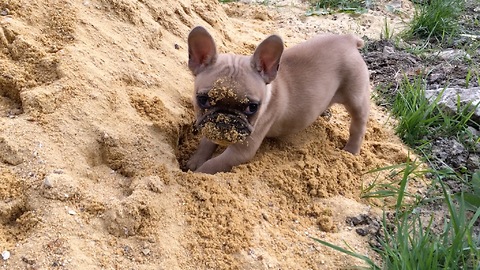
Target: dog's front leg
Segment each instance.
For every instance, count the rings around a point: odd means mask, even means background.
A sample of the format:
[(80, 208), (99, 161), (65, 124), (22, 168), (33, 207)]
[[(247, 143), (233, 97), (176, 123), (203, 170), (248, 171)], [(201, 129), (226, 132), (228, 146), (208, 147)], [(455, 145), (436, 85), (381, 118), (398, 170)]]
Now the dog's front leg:
[(212, 155), (215, 151), (217, 147), (217, 144), (216, 144), (204, 137), (201, 140), (197, 149), (190, 159), (188, 160), (187, 164), (187, 168), (192, 171), (194, 171), (197, 169), (209, 159), (210, 159)]
[(214, 174), (218, 172), (226, 172), (231, 170), (235, 166), (245, 163), (249, 161), (253, 158), (261, 143), (261, 140), (258, 141), (248, 140), (243, 143), (239, 143), (232, 145), (228, 146), (226, 150), (221, 154), (207, 161), (195, 171), (198, 172), (207, 173), (210, 174)]

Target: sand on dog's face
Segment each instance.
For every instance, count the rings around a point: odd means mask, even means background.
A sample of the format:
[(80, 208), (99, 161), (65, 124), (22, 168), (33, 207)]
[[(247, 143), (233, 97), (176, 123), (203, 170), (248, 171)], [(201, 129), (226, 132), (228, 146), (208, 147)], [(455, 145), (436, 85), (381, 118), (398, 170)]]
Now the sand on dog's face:
[(244, 142), (250, 134), (248, 127), (245, 122), (240, 119), (240, 117), (230, 114), (217, 113), (207, 116), (206, 119), (201, 127), (201, 134), (212, 141), (222, 146), (226, 146), (231, 144)]
[(202, 135), (216, 143), (222, 146), (226, 146), (232, 144), (244, 142), (251, 132), (247, 118), (243, 113), (243, 111), (248, 105), (249, 100), (246, 95), (241, 95), (237, 93), (238, 89), (238, 83), (228, 78), (219, 78), (214, 83), (212, 89), (209, 90), (208, 95), (210, 105), (214, 107), (216, 106), (221, 107), (220, 112), (214, 112), (205, 116), (205, 117), (199, 125), (200, 130)]
[(234, 105), (242, 105), (247, 106), (249, 101), (246, 95), (238, 93), (239, 89), (239, 83), (230, 78), (222, 77), (214, 81), (212, 89), (210, 89), (208, 93), (208, 97), (210, 98), (210, 102), (212, 106), (216, 106), (220, 102), (229, 104)]

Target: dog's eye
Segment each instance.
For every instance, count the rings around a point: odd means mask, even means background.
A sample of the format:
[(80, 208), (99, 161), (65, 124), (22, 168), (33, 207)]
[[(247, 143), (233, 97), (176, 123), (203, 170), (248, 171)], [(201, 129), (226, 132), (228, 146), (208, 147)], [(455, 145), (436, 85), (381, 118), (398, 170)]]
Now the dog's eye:
[(197, 97), (197, 101), (200, 107), (200, 108), (205, 109), (209, 108), (210, 106), (209, 100), (208, 96), (204, 95), (200, 95), (198, 96)]
[(251, 102), (251, 104), (250, 102), (245, 110), (245, 114), (250, 115), (252, 115), (257, 112), (259, 105), (259, 104), (255, 102)]

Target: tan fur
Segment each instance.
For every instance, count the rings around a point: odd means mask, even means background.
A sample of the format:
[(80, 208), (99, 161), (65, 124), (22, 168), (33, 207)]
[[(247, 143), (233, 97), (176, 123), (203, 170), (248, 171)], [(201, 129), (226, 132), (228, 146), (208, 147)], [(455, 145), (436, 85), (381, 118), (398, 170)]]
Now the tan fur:
[[(230, 54), (217, 54), (213, 40), (205, 29), (198, 27), (193, 29), (189, 37), (190, 68), (196, 77), (194, 96), (198, 93), (207, 92), (218, 78), (227, 77), (236, 81), (240, 85), (234, 90), (240, 95), (246, 95), (252, 99), (261, 101), (261, 105), (257, 113), (248, 119), (253, 130), (246, 142), (231, 144), (219, 156), (211, 158), (217, 145), (203, 137), (198, 149), (187, 164), (188, 168), (198, 172), (213, 173), (231, 170), (232, 167), (249, 161), (255, 154), (265, 137), (276, 137), (300, 131), (312, 124), (322, 112), (335, 103), (343, 104), (351, 116), (350, 135), (344, 150), (355, 154), (359, 153), (366, 129), (370, 105), (369, 76), (366, 64), (357, 49), (363, 47), (363, 41), (355, 36), (326, 34), (318, 36), (284, 51), (279, 36), (271, 36), (259, 45), (253, 56), (242, 56)], [(194, 105), (197, 117), (202, 117), (202, 112), (194, 97)]]

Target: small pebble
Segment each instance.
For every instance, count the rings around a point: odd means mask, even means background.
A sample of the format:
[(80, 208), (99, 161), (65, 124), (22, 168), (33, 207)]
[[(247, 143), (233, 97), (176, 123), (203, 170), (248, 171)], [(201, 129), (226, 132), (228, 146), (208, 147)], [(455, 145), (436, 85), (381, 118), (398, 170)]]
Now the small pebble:
[(6, 250), (2, 252), (2, 257), (4, 261), (8, 260), (9, 259), (11, 254), (10, 253), (10, 252)]
[(5, 16), (9, 15), (9, 9), (5, 8), (7, 9), (2, 10), (0, 13), (1, 16)]
[(385, 46), (383, 50), (383, 53), (386, 54), (393, 54), (395, 53), (395, 49), (394, 48), (389, 46)]
[(355, 232), (361, 236), (366, 236), (368, 233), (368, 231), (362, 228), (358, 228), (354, 231), (357, 231)]
[(43, 183), (46, 188), (52, 188), (53, 186), (49, 178), (47, 176), (44, 181), (44, 183)]
[(72, 215), (76, 215), (76, 212), (75, 211), (70, 209), (69, 211), (68, 209), (68, 214)]

